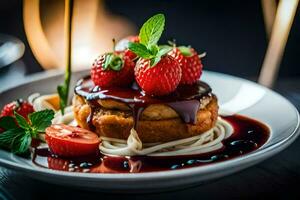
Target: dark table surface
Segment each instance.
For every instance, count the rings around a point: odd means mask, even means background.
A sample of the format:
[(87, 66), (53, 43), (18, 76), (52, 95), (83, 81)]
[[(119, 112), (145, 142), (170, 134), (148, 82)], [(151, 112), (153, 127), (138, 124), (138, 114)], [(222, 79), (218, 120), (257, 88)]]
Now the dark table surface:
[[(266, 199), (270, 198), (281, 199), (300, 199), (300, 137), (295, 142), (284, 151), (269, 159), (259, 164), (235, 174), (192, 188), (163, 193), (147, 194), (113, 194), (93, 192), (54, 185), (32, 179), (16, 172), (0, 167), (0, 199), (73, 199), (71, 200), (80, 199), (84, 200), (91, 199), (120, 199), (124, 200), (129, 199), (183, 199), (249, 199)], [(300, 77), (285, 79), (279, 79), (274, 89), (287, 98), (300, 110)], [(24, 75), (24, 66), (20, 60), (18, 63), (5, 70), (0, 71), (0, 91), (5, 88), (13, 85), (16, 81), (20, 82), (26, 79)]]

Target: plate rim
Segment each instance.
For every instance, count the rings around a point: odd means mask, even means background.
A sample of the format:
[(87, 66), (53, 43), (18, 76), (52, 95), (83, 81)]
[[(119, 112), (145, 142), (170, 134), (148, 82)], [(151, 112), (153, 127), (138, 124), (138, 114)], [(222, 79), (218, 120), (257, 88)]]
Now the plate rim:
[[(257, 157), (268, 153), (268, 155), (260, 159), (260, 161), (264, 160), (272, 156), (278, 152), (281, 151), (291, 144), (300, 134), (300, 116), (296, 107), (288, 100), (280, 94), (253, 81), (227, 74), (205, 70), (204, 73), (206, 73), (246, 82), (261, 88), (276, 95), (290, 105), (297, 117), (297, 123), (289, 135), (289, 136), (272, 145), (260, 148), (247, 154), (232, 159), (203, 166), (181, 169), (155, 172), (135, 173), (95, 173), (78, 173), (55, 170), (32, 166), (22, 165), (18, 163), (4, 159), (0, 157), (0, 166), (6, 167), (10, 169), (14, 169), (20, 172), (31, 172), (35, 174), (41, 174), (45, 176), (62, 177), (76, 179), (100, 180), (126, 182), (137, 181), (154, 180), (171, 179), (190, 176), (204, 173), (206, 174), (210, 174), (217, 171), (227, 169), (236, 166), (236, 163), (243, 164), (248, 163), (255, 160)], [(54, 71), (38, 73), (27, 78), (28, 79), (21, 83), (0, 91), (0, 95), (3, 93), (26, 84), (57, 76), (62, 75), (63, 71), (52, 70)], [(81, 70), (72, 73), (80, 73), (87, 72), (87, 70)], [(268, 140), (264, 145), (265, 145), (270, 141)]]

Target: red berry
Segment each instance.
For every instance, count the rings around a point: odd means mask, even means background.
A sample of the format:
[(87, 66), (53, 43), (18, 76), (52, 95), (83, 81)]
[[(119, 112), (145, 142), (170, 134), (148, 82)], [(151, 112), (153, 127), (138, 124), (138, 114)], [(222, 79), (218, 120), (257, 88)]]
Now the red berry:
[(5, 105), (2, 110), (1, 113), (0, 117), (7, 116), (14, 116), (14, 111), (15, 111), (19, 114), (23, 116), (24, 118), (28, 119), (27, 115), (33, 112), (34, 112), (33, 106), (29, 103), (26, 101), (24, 101), (20, 99), (16, 101), (14, 101)]
[(199, 57), (197, 53), (193, 48), (189, 48), (189, 55), (185, 55), (180, 51), (180, 47), (178, 48), (174, 47), (172, 51), (169, 52), (169, 56), (170, 55), (179, 63), (182, 70), (182, 77), (180, 83), (181, 84), (192, 84), (196, 82), (200, 77), (202, 73), (202, 70), (203, 66)]
[(181, 78), (181, 69), (178, 62), (175, 59), (168, 55), (164, 55), (161, 59), (155, 66), (150, 67), (150, 60), (141, 58), (138, 61), (135, 68), (135, 77), (138, 84), (143, 89), (146, 94), (160, 96), (168, 94), (176, 90)]
[(129, 57), (122, 55), (124, 54), (112, 53), (106, 53), (98, 57), (92, 66), (91, 73), (91, 77), (95, 85), (97, 85), (101, 87), (122, 87), (127, 86), (134, 81), (134, 68), (135, 64)]
[(51, 152), (57, 155), (65, 157), (72, 157), (81, 156), (98, 153), (100, 140), (98, 137), (98, 135), (90, 131), (78, 127), (70, 126), (62, 124), (55, 124), (46, 128), (46, 132), (45, 139), (48, 145)]
[(118, 52), (124, 52), (124, 55), (129, 57), (130, 59), (134, 59), (138, 56), (130, 50), (128, 48), (128, 44), (129, 42), (133, 42), (135, 43), (139, 42), (139, 36), (129, 36), (127, 37), (122, 39), (116, 44), (115, 49)]

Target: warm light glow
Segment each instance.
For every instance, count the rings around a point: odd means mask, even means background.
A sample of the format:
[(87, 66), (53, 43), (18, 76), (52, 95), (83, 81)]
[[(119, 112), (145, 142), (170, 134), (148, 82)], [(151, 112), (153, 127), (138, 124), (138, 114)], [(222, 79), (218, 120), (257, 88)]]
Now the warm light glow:
[(88, 46), (79, 46), (74, 48), (73, 55), (76, 59), (74, 59), (74, 66), (78, 66), (76, 68), (76, 70), (86, 69), (84, 68), (90, 67), (93, 62), (98, 55), (99, 54), (97, 51), (93, 50)]
[[(110, 14), (104, 9), (104, 2), (101, 0), (91, 0), (87, 1), (75, 1), (74, 4), (72, 45), (72, 66), (74, 70), (89, 68), (98, 55), (107, 51), (112, 51), (113, 44), (112, 41), (113, 38), (119, 39), (126, 36), (134, 33), (134, 28), (127, 20)], [(28, 0), (24, 0), (23, 14), (24, 24), (26, 35), (32, 51), (35, 57), (44, 69), (55, 68), (64, 68), (64, 37), (63, 32), (64, 28), (64, 1), (50, 1)]]

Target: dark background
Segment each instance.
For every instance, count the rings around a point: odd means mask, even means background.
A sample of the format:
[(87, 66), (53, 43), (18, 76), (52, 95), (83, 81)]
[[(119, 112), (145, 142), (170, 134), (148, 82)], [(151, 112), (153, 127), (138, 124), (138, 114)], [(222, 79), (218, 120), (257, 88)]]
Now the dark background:
[[(253, 1), (243, 1), (233, 0), (219, 1), (173, 0), (145, 1), (133, 0), (106, 0), (105, 2), (107, 9), (116, 14), (126, 17), (138, 27), (150, 16), (156, 13), (161, 12), (166, 15), (166, 29), (161, 41), (165, 41), (172, 38), (176, 38), (178, 44), (186, 44), (191, 45), (200, 52), (207, 51), (207, 56), (204, 60), (205, 69), (222, 72), (244, 77), (256, 77), (262, 64), (267, 45), (267, 39), (264, 24), (261, 3), (259, 0)], [(22, 0), (0, 1), (0, 33), (7, 33), (18, 37), (26, 44), (26, 50), (23, 59), (26, 66), (27, 73), (41, 71), (41, 68), (35, 60), (31, 52), (27, 42), (23, 27), (22, 16)], [(280, 71), (280, 77), (295, 76), (300, 75), (300, 60), (298, 60), (300, 36), (300, 14), (297, 12), (284, 55)]]

